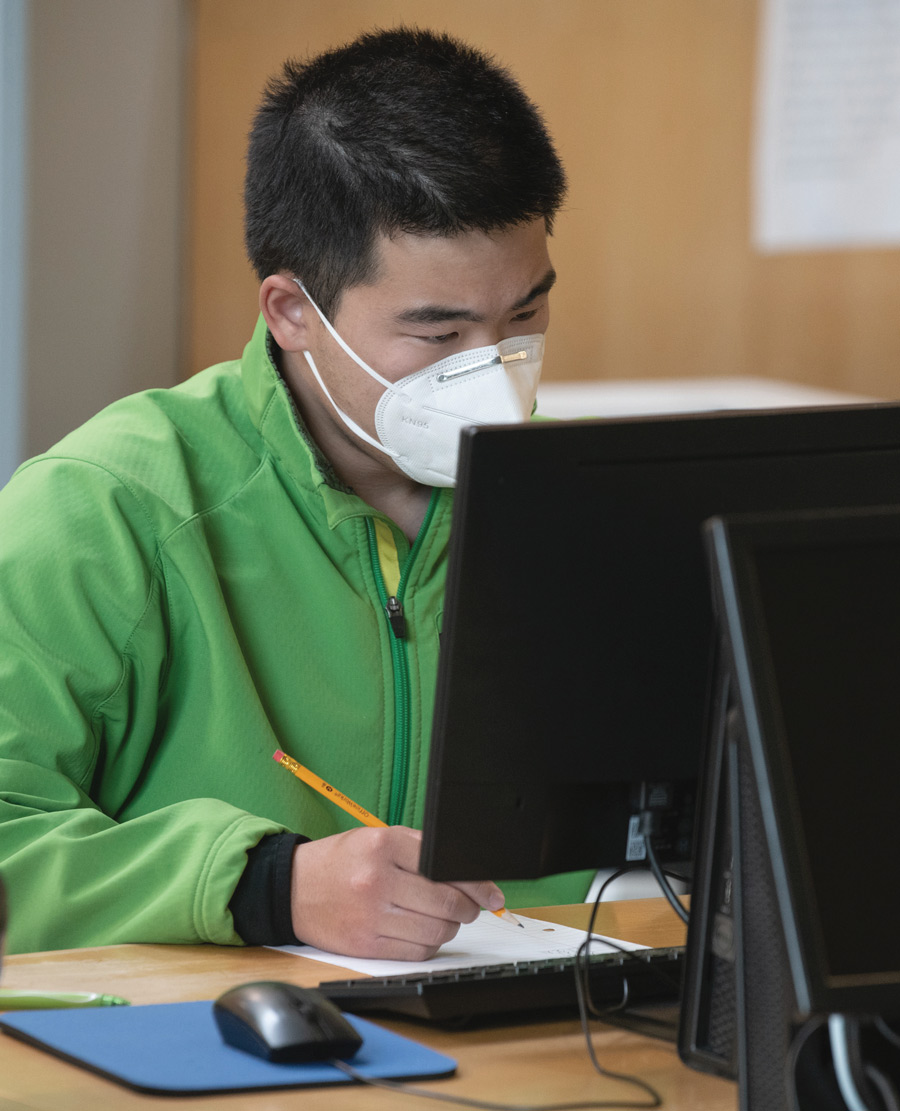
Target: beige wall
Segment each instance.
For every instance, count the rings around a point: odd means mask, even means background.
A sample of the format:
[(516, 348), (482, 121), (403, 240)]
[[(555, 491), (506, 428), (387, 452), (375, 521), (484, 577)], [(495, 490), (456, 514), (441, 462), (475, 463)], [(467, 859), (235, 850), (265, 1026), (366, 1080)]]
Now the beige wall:
[(171, 385), (182, 375), (185, 64), (189, 19), (184, 0), (30, 0), (27, 96), (25, 273), (24, 455), (41, 451), (114, 399), (148, 386)]
[(246, 132), (263, 83), (287, 55), (302, 55), (345, 40), (361, 30), (403, 21), (449, 30), (495, 54), (514, 71), (544, 111), (569, 170), (572, 194), (551, 246), (559, 275), (545, 374), (552, 378), (759, 374), (889, 397), (900, 395), (900, 330), (895, 326), (900, 279), (900, 252), (893, 250), (761, 257), (749, 247), (749, 164), (757, 16), (755, 0), (454, 0), (337, 0), (331, 3), (298, 0), (195, 0), (189, 363), (192, 370), (240, 351), (256, 316), (255, 284), (244, 258), (240, 230), (242, 161)]

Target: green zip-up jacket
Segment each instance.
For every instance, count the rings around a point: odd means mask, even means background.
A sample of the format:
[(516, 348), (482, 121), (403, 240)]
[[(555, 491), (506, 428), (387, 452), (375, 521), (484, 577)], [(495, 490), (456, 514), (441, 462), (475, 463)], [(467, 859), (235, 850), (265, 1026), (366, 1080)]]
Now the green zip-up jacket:
[[(343, 486), (308, 440), (269, 353), (267, 332), (261, 320), (241, 360), (211, 368), (173, 389), (148, 391), (113, 404), (45, 454), (23, 465), (0, 495), (0, 868), (10, 895), (9, 951), (142, 941), (240, 943), (227, 907), (253, 847), (267, 834), (294, 831), (316, 839), (353, 827), (354, 820), (272, 761), (279, 747), (387, 822), (420, 825), (453, 492), (435, 489), (424, 525), (412, 549), (400, 529)], [(512, 905), (574, 900), (583, 896), (584, 877), (507, 889)], [(384, 608), (390, 594), (402, 601), (407, 635), (396, 638)]]

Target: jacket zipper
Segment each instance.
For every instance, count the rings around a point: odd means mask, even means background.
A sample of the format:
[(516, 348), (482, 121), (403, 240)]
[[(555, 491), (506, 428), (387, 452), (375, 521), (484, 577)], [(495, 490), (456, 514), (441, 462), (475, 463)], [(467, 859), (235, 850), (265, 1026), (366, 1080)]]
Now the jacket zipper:
[(388, 824), (395, 825), (402, 821), (408, 787), (411, 738), (410, 681), (406, 621), (402, 605), (410, 572), (435, 512), (439, 493), (436, 488), (432, 494), (424, 520), (411, 549), (399, 573), (399, 578), (394, 593), (389, 593), (382, 569), (375, 524), (372, 518), (366, 517), (366, 523), (371, 563), (379, 599), (389, 626), (395, 710), (393, 758)]

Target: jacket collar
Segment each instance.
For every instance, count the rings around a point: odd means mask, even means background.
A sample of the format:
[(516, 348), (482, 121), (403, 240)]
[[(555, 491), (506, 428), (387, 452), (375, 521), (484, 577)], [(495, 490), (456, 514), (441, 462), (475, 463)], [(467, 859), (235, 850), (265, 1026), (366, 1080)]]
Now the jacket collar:
[(343, 483), (310, 435), (275, 361), (276, 344), (261, 315), (241, 358), (241, 372), (249, 416), (286, 481), (304, 493), (317, 495), (323, 503), (328, 524), (331, 528), (353, 516), (382, 516)]

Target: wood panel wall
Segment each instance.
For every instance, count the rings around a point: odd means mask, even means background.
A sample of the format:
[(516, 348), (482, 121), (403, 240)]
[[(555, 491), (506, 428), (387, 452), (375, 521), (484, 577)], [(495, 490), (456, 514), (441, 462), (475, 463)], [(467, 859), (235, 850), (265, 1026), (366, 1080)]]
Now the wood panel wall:
[(550, 249), (561, 279), (555, 292), (545, 374), (550, 379), (763, 375), (883, 397), (900, 397), (900, 331), (896, 303), (900, 294), (900, 250), (839, 251), (762, 256), (750, 244), (750, 160), (758, 12), (756, 0), (453, 0), (194, 0), (188, 370), (239, 354), (256, 318), (256, 284), (241, 245), (241, 197), (245, 135), (265, 81), (287, 56), (302, 56), (345, 41), (366, 29), (406, 22), (451, 32), (486, 50), (514, 71), (544, 113), (569, 172), (571, 190)]

